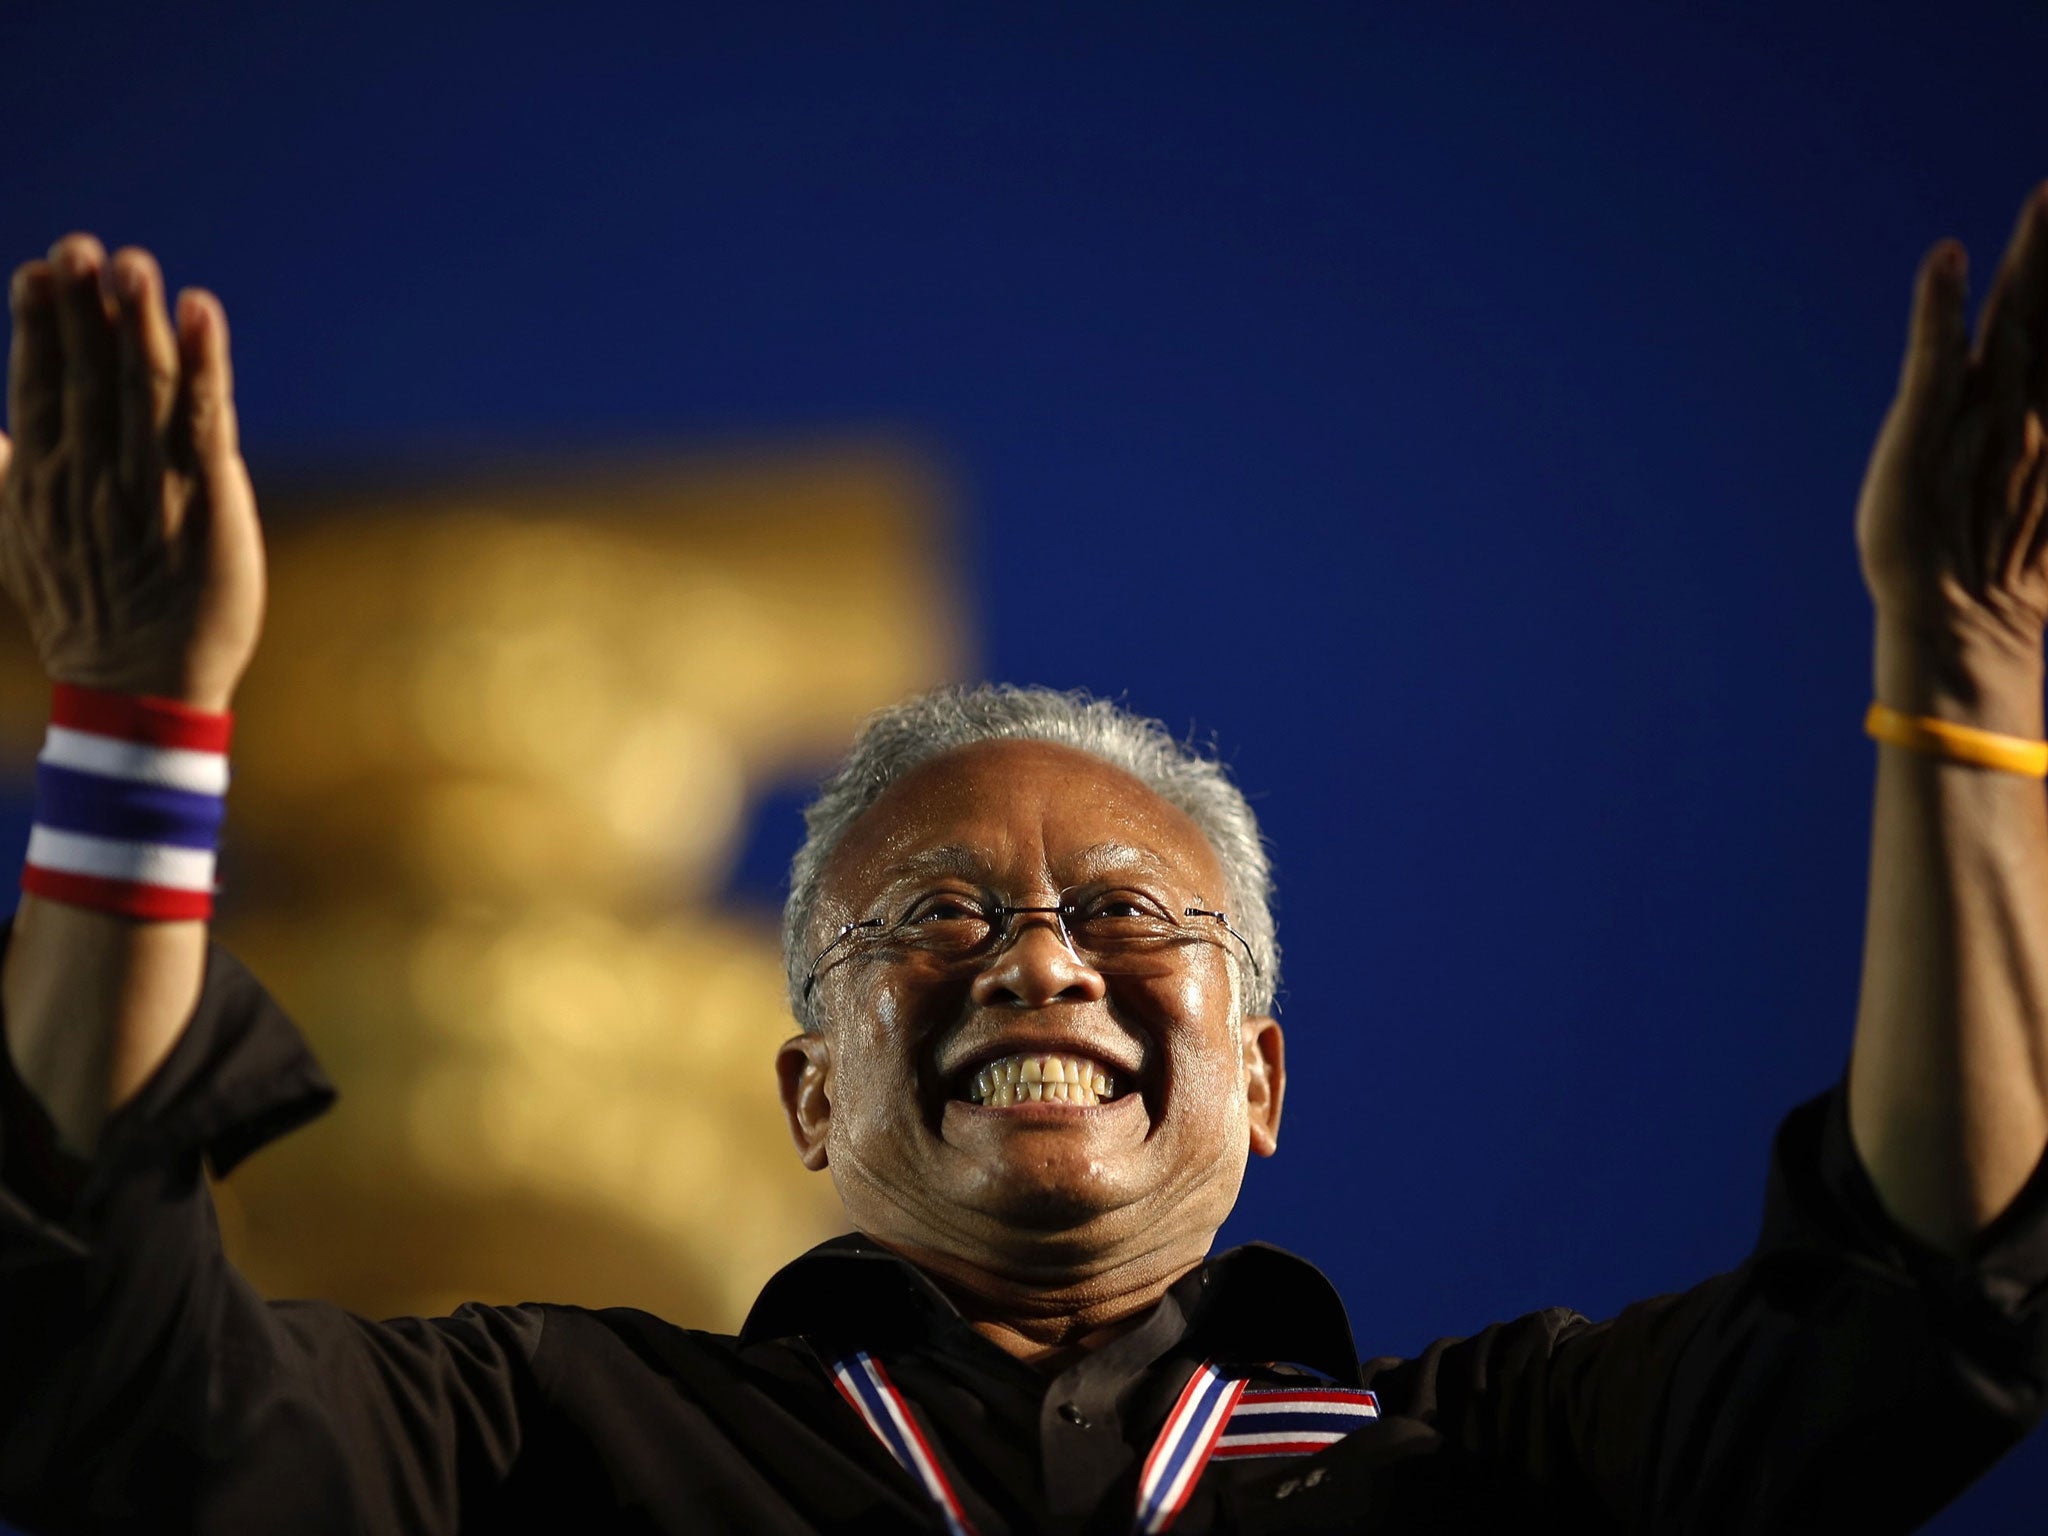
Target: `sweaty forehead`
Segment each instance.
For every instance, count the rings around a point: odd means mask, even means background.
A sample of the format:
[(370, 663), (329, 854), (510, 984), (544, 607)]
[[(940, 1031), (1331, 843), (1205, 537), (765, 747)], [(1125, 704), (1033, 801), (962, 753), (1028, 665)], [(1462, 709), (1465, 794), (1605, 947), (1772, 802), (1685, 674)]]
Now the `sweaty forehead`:
[(1214, 850), (1195, 822), (1132, 775), (1087, 753), (1054, 743), (1005, 740), (960, 747), (921, 764), (891, 785), (856, 821), (826, 867), (825, 893), (854, 903), (900, 878), (946, 873), (1003, 884), (1047, 879), (1059, 886), (1125, 868), (1190, 887), (1208, 899), (1221, 899), (1222, 871)]

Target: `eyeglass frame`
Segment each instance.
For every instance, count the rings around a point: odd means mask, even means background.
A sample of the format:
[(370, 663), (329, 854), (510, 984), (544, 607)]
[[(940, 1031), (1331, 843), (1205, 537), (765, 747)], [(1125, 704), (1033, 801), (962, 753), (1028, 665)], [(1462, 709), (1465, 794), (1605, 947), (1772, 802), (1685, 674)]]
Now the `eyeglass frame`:
[[(1054, 906), (1013, 906), (1000, 903), (987, 911), (992, 930), (981, 960), (985, 964), (1004, 949), (1012, 937), (1010, 919), (1019, 915), (1043, 914), (1054, 915), (1062, 944), (1080, 959), (1067, 919), (1080, 909), (1077, 902), (1063, 902)], [(876, 916), (842, 925), (833, 939), (813, 957), (800, 997), (808, 1002), (825, 958), (859, 931), (890, 926), (887, 918)], [(1223, 910), (1186, 906), (1180, 915), (1213, 918), (1242, 946), (1255, 978), (1263, 973), (1250, 942), (1230, 924)]]

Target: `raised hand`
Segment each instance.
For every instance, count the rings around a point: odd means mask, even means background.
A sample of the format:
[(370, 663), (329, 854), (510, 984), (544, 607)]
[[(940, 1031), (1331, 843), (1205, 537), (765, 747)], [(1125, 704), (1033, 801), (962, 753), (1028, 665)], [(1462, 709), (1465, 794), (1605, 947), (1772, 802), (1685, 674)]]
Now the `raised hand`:
[(1862, 486), (1855, 533), (1864, 575), (1878, 614), (1880, 702), (1923, 710), (1936, 698), (1967, 706), (1985, 702), (1988, 728), (2038, 735), (2044, 630), (2048, 630), (2048, 182), (2027, 199), (1971, 341), (1967, 326), (1966, 256), (1957, 241), (1943, 240), (1922, 261), (1915, 292), (1909, 342), (1894, 403), (1885, 420)]
[(54, 680), (108, 690), (170, 697), (206, 710), (224, 710), (255, 649), (264, 603), (264, 560), (254, 494), (239, 451), (225, 313), (214, 295), (194, 288), (179, 293), (173, 328), (157, 263), (148, 252), (129, 246), (109, 258), (93, 236), (73, 233), (14, 272), (8, 408), (12, 442), (0, 437), (0, 582), (23, 612), (45, 669)]

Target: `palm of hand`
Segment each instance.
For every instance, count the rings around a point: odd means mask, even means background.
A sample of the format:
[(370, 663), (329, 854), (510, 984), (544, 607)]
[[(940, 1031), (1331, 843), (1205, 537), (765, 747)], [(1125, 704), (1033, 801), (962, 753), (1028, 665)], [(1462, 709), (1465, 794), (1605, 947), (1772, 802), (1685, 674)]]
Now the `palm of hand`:
[(1979, 655), (2039, 670), (2044, 629), (2048, 629), (2048, 314), (2048, 183), (2025, 204), (1972, 342), (1967, 332), (1965, 263), (1960, 245), (1944, 240), (1921, 263), (1899, 390), (1881, 429), (1859, 498), (1855, 532), (1863, 571), (1882, 629), (1906, 637), (1935, 656)]
[(237, 444), (224, 317), (216, 299), (196, 290), (180, 295), (175, 331), (164, 309), (160, 275), (146, 251), (124, 250), (108, 261), (97, 241), (75, 234), (16, 272), (12, 290), (14, 329), (9, 385), (11, 444), (0, 438), (0, 582), (23, 612), (45, 670), (56, 680), (117, 691), (171, 696), (207, 709), (224, 709), (254, 650), (262, 616), (265, 572), (254, 495)]

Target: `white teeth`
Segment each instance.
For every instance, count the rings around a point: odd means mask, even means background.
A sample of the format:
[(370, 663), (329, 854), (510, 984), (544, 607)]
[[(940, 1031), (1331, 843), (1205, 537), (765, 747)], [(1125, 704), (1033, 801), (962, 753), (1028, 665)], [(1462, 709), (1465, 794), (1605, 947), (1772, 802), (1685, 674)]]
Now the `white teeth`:
[(991, 1107), (1004, 1107), (1025, 1102), (1050, 1102), (1092, 1106), (1115, 1097), (1118, 1091), (1111, 1075), (1086, 1058), (1046, 1054), (1009, 1056), (987, 1064), (978, 1070), (968, 1088), (969, 1101)]

